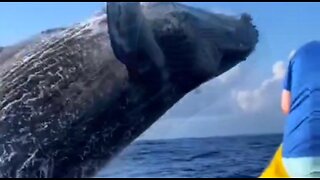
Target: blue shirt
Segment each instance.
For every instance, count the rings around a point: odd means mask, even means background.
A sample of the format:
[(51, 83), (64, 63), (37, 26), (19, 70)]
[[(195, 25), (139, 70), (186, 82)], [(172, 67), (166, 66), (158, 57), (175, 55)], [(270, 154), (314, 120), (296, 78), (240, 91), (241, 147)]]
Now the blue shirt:
[(311, 157), (320, 156), (320, 42), (314, 41), (305, 45), (299, 49), (289, 63), (288, 70), (284, 82), (284, 89), (285, 89), (291, 92), (291, 103), (290, 112), (286, 120), (283, 144), (283, 156), (287, 158), (298, 157)]

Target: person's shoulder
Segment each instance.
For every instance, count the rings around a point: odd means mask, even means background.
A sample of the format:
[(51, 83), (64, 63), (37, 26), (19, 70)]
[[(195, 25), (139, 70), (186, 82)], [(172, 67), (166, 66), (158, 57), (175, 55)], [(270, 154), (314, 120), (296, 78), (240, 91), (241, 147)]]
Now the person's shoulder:
[(316, 40), (312, 41), (311, 41), (303, 45), (299, 50), (300, 51), (312, 50), (315, 49), (315, 50), (320, 49), (320, 41)]
[(301, 47), (292, 53), (290, 54), (289, 59), (290, 61), (294, 61), (295, 59), (299, 57), (303, 58), (307, 58), (305, 57), (310, 53), (305, 53), (307, 52), (311, 52), (313, 51), (320, 52), (320, 41), (314, 40), (315, 41), (310, 41), (301, 46)]

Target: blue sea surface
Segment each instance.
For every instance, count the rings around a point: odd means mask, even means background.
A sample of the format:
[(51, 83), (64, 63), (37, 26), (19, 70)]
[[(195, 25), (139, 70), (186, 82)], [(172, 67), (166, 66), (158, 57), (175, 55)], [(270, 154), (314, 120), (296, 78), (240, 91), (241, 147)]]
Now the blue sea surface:
[(260, 136), (248, 136), (226, 137), (205, 138), (185, 139), (165, 140), (137, 141), (128, 147), (97, 175), (97, 177), (135, 177), (150, 177), (156, 178), (160, 177), (185, 178), (237, 178), (250, 177), (254, 178), (260, 175), (270, 161), (282, 139), (282, 135), (264, 135)]

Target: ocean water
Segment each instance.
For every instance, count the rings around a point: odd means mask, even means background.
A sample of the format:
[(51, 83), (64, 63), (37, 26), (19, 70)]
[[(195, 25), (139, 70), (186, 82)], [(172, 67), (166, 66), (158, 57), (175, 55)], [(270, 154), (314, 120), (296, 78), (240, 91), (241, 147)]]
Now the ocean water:
[(97, 175), (97, 177), (115, 177), (122, 178), (129, 177), (134, 178), (141, 177), (145, 178), (147, 177), (156, 178), (161, 177), (170, 178), (168, 177), (177, 178), (231, 178), (229, 177), (237, 178), (250, 177), (254, 178), (258, 176), (268, 164), (280, 143), (282, 138), (281, 135), (264, 135), (262, 136), (246, 136), (230, 137), (208, 138), (186, 139), (165, 140), (143, 141), (137, 141), (128, 147)]

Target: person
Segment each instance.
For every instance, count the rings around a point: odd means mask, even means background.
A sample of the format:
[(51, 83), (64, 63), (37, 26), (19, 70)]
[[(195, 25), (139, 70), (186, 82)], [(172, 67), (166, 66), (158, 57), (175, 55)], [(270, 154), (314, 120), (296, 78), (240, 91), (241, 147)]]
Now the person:
[(281, 106), (283, 113), (287, 115), (285, 125), (283, 144), (283, 150), (282, 155), (283, 163), (287, 172), (290, 177), (311, 178), (320, 177), (320, 41), (312, 41), (299, 48), (290, 60), (284, 81), (284, 87), (281, 100)]

